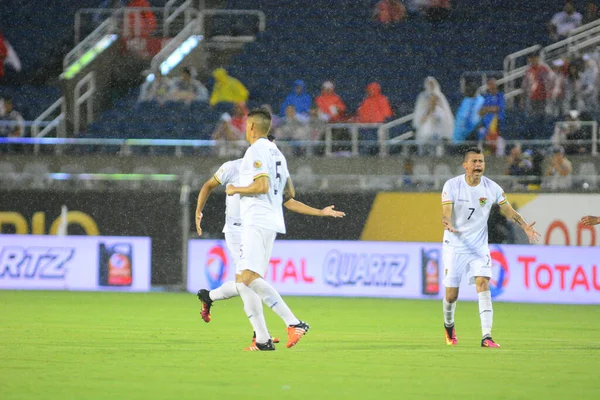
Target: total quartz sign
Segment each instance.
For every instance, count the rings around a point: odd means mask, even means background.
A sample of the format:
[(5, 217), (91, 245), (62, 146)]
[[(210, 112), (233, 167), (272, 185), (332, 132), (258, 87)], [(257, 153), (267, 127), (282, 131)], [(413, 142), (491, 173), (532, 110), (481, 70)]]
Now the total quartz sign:
[(584, 215), (600, 215), (600, 195), (545, 194), (533, 195), (520, 195), (508, 196), (509, 201), (517, 205), (519, 213), (529, 222), (536, 222), (535, 228), (541, 235), (540, 245), (591, 246), (600, 246), (600, 225), (589, 227), (583, 226), (580, 221)]
[[(440, 243), (341, 241), (281, 241), (275, 243), (271, 259), (264, 276), (281, 294), (292, 295), (415, 298), (441, 298), (444, 292), (443, 279), (445, 269), (441, 261), (442, 248)], [(493, 298), (500, 301), (587, 304), (600, 304), (600, 247), (509, 245), (491, 245), (492, 270), (491, 289)], [(188, 273), (188, 291), (195, 292), (201, 288), (214, 289), (226, 281), (235, 279), (235, 266), (224, 241), (214, 240), (191, 240), (189, 244)], [(465, 278), (460, 291), (462, 300), (477, 300), (475, 287), (468, 285)]]

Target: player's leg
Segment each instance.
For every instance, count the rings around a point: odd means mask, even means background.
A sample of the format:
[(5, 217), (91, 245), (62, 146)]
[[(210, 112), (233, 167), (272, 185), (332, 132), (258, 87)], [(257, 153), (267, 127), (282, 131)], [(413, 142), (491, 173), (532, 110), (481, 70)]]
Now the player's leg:
[(265, 250), (265, 255), (262, 261), (264, 268), (262, 269), (263, 273), (257, 274), (259, 276), (253, 276), (250, 282), (244, 281), (250, 288), (258, 294), (265, 304), (269, 307), (278, 315), (282, 318), (287, 327), (288, 339), (286, 346), (288, 348), (293, 347), (309, 329), (309, 325), (296, 317), (277, 291), (267, 282), (261, 277), (264, 276), (264, 269), (269, 263), (271, 253), (277, 232), (259, 228)]
[(255, 339), (250, 347), (245, 349), (250, 351), (261, 350), (275, 350), (274, 346), (265, 322), (262, 303), (260, 298), (249, 286), (252, 282), (263, 274), (266, 269), (266, 264), (263, 263), (265, 251), (260, 232), (256, 227), (249, 226), (244, 228), (242, 235), (242, 242), (240, 252), (240, 262), (238, 268), (241, 281), (236, 283), (238, 291), (244, 304), (244, 309), (253, 328), (255, 333)]
[(492, 338), (493, 313), (492, 298), (489, 284), (491, 276), (491, 257), (488, 255), (482, 258), (480, 257), (470, 263), (470, 267), (473, 271), (474, 279), (478, 296), (478, 301), (482, 332), (482, 336), (481, 347), (500, 347), (500, 345), (494, 342)]
[(459, 288), (464, 269), (464, 261), (460, 254), (455, 254), (451, 248), (444, 247), (442, 255), (442, 260), (444, 271), (444, 278), (443, 282), (446, 289), (443, 301), (443, 310), (445, 334), (445, 338), (446, 344), (452, 346), (457, 344), (457, 339), (454, 321), (455, 310), (459, 292)]
[[(236, 277), (236, 281), (227, 281), (217, 288), (210, 291), (203, 289), (199, 290), (197, 295), (202, 304), (201, 316), (204, 321), (208, 323), (211, 319), (211, 312), (212, 302), (228, 299), (239, 295), (236, 283), (237, 281), (241, 282), (241, 277)], [(226, 232), (225, 235), (226, 243), (236, 271), (238, 267), (240, 255), (241, 237), (241, 232)]]

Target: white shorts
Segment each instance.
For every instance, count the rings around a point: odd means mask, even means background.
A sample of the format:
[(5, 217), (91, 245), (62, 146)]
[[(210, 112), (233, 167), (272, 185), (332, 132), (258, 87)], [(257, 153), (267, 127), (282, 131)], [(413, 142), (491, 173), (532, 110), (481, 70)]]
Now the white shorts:
[(488, 251), (487, 255), (482, 256), (478, 254), (466, 253), (455, 253), (452, 247), (443, 247), (442, 256), (442, 260), (444, 272), (444, 278), (443, 282), (445, 287), (459, 288), (463, 275), (467, 276), (470, 285), (475, 284), (475, 277), (481, 276), (491, 278), (492, 276), (492, 267), (491, 258)]
[(241, 239), (240, 257), (240, 261), (236, 272), (238, 273), (244, 270), (249, 270), (255, 272), (263, 277), (269, 264), (274, 242), (277, 234), (275, 231), (255, 226), (244, 226)]
[(231, 232), (226, 232), (225, 235), (226, 244), (232, 259), (236, 272), (237, 273), (240, 260), (240, 253), (241, 243), (242, 231), (233, 231)]

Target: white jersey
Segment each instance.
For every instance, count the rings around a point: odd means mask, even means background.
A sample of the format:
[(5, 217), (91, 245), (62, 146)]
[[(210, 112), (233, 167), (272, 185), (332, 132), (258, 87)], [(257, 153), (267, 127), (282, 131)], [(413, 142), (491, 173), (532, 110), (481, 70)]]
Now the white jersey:
[(487, 224), (492, 205), (496, 203), (500, 205), (504, 204), (507, 200), (501, 187), (492, 180), (482, 176), (479, 185), (472, 187), (467, 184), (465, 174), (450, 179), (444, 184), (442, 192), (442, 204), (453, 204), (452, 225), (459, 233), (444, 231), (443, 246), (449, 246), (453, 248), (454, 253), (475, 253), (488, 254), (488, 233)]
[[(226, 221), (222, 233), (232, 232), (242, 232), (242, 221), (240, 213), (240, 195), (238, 194), (231, 196), (226, 196)], [(220, 184), (226, 186), (229, 184), (238, 185), (239, 183), (239, 171), (242, 159), (225, 162), (214, 175), (214, 179)]]
[(268, 177), (269, 183), (269, 189), (267, 193), (253, 196), (241, 196), (241, 213), (244, 226), (256, 226), (282, 233), (286, 232), (282, 206), (283, 200), (283, 191), (289, 175), (286, 159), (274, 143), (270, 142), (267, 138), (260, 138), (248, 148), (243, 158), (240, 168), (240, 186), (250, 186), (255, 179), (264, 176)]

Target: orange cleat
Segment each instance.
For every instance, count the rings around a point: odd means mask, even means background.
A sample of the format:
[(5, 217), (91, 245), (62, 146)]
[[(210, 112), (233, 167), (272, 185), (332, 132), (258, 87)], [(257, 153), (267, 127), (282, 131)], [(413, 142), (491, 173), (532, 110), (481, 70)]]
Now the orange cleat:
[(287, 328), (288, 337), (288, 341), (286, 345), (287, 348), (290, 348), (296, 345), (301, 338), (307, 333), (309, 329), (309, 325), (301, 320), (300, 323), (295, 325), (292, 325)]
[(458, 341), (456, 335), (454, 325), (450, 326), (452, 327), (446, 327), (445, 325), (445, 341), (448, 346), (456, 346)]

